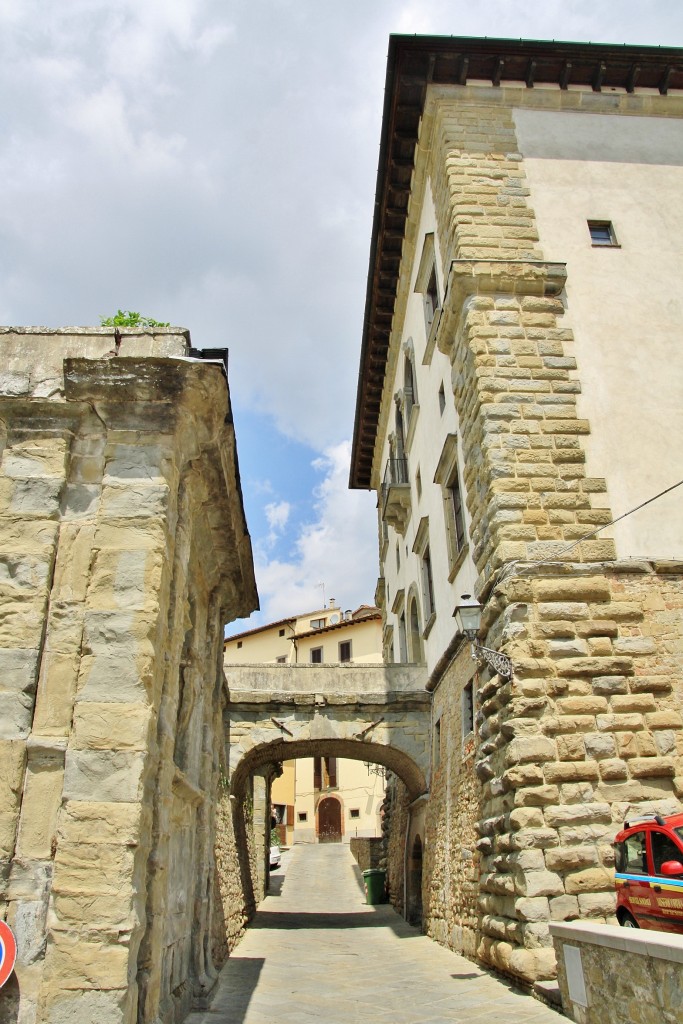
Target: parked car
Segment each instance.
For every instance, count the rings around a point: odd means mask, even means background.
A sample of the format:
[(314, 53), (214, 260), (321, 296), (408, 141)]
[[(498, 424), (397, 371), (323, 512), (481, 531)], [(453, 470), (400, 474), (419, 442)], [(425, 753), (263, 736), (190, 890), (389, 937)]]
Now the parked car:
[(683, 934), (683, 813), (665, 817), (659, 815), (625, 822), (623, 830), (618, 833), (615, 840), (616, 866), (617, 920), (625, 927), (661, 930)]
[(270, 850), (270, 869), (281, 867), (281, 849), (279, 845), (271, 845)]

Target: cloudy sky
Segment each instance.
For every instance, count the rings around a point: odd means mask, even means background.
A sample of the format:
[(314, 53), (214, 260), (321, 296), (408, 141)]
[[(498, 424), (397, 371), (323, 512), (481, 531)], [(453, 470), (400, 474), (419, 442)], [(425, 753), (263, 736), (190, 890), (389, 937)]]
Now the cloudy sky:
[(334, 596), (345, 608), (372, 601), (377, 574), (376, 515), (372, 495), (346, 490), (364, 304), (388, 37), (391, 32), (683, 45), (683, 4), (678, 0), (481, 0), (478, 4), (456, 0), (184, 0), (0, 0), (0, 323), (16, 325), (89, 325), (122, 307), (190, 328), (194, 345), (230, 348), (230, 378), (246, 507), (254, 548), (262, 611), (248, 626), (312, 608)]

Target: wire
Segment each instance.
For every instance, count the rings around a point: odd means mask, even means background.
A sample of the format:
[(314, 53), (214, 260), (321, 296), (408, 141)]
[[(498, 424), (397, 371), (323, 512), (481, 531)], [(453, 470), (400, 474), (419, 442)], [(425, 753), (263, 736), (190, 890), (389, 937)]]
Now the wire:
[[(679, 487), (683, 484), (682, 479), (628, 511), (624, 513), (607, 523), (596, 528), (557, 552), (553, 558), (546, 558), (523, 563), (521, 569), (525, 571), (539, 565), (555, 562), (580, 544), (596, 535), (603, 530), (612, 526)], [(494, 586), (498, 585), (515, 572), (521, 560), (517, 559), (504, 566), (495, 582)]]

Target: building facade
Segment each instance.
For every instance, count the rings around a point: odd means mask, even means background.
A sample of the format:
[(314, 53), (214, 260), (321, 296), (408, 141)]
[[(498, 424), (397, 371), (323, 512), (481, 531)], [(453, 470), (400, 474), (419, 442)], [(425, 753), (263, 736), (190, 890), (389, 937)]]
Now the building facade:
[[(683, 266), (679, 195), (683, 181), (683, 53), (671, 49), (392, 36), (390, 46), (350, 484), (377, 490), (384, 660), (422, 663), (433, 698), (430, 798), (410, 810), (394, 792), (391, 820), (408, 826), (408, 844), (391, 870), (433, 938), (530, 981), (551, 977), (555, 966), (547, 922), (578, 917), (614, 919), (612, 840), (626, 813), (677, 810), (683, 773), (681, 718), (681, 494), (672, 442), (683, 435), (680, 276)], [(482, 611), (478, 642), (512, 659), (511, 676), (472, 656), (454, 613), (476, 599)]]
[[(384, 774), (378, 774), (375, 765), (355, 760), (330, 756), (314, 756), (283, 762), (281, 775), (272, 779), (271, 801), (280, 839), (286, 846), (298, 842), (349, 842), (352, 837), (375, 837), (381, 834), (380, 808), (384, 797)], [(295, 665), (368, 665), (381, 663), (382, 623), (380, 610), (364, 604), (355, 610), (342, 610), (332, 598), (327, 606), (232, 636), (224, 642), (225, 665), (254, 664), (279, 664), (285, 668)]]

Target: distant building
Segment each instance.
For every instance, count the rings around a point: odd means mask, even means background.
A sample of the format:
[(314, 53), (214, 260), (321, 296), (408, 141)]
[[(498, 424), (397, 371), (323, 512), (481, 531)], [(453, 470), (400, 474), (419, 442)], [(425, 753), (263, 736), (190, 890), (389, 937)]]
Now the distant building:
[[(354, 836), (377, 836), (381, 834), (380, 808), (384, 795), (384, 776), (376, 773), (376, 765), (369, 766), (360, 761), (331, 757), (309, 757), (283, 763), (283, 774), (272, 781), (271, 800), (281, 842), (287, 846), (297, 842), (347, 842)], [(329, 605), (303, 614), (286, 618), (231, 637), (224, 644), (226, 664), (280, 663), (285, 671), (288, 665), (381, 663), (381, 613), (375, 606), (362, 605), (354, 610), (342, 610), (332, 598)]]
[[(614, 920), (612, 841), (625, 813), (673, 810), (683, 790), (682, 655), (683, 489), (665, 491), (680, 482), (679, 444), (683, 435), (683, 349), (681, 345), (683, 254), (683, 50), (479, 39), (393, 36), (390, 41), (350, 484), (378, 492), (380, 571), (376, 600), (382, 607), (384, 660), (424, 664), (425, 686), (434, 694), (430, 798), (408, 809), (398, 786), (388, 818), (396, 827), (388, 873), (397, 901), (406, 888), (406, 912), (437, 940), (531, 981), (552, 976), (555, 962), (547, 922), (580, 917)], [(476, 600), (480, 607), (479, 643), (512, 659), (510, 678), (497, 658), (475, 660), (456, 617)]]

